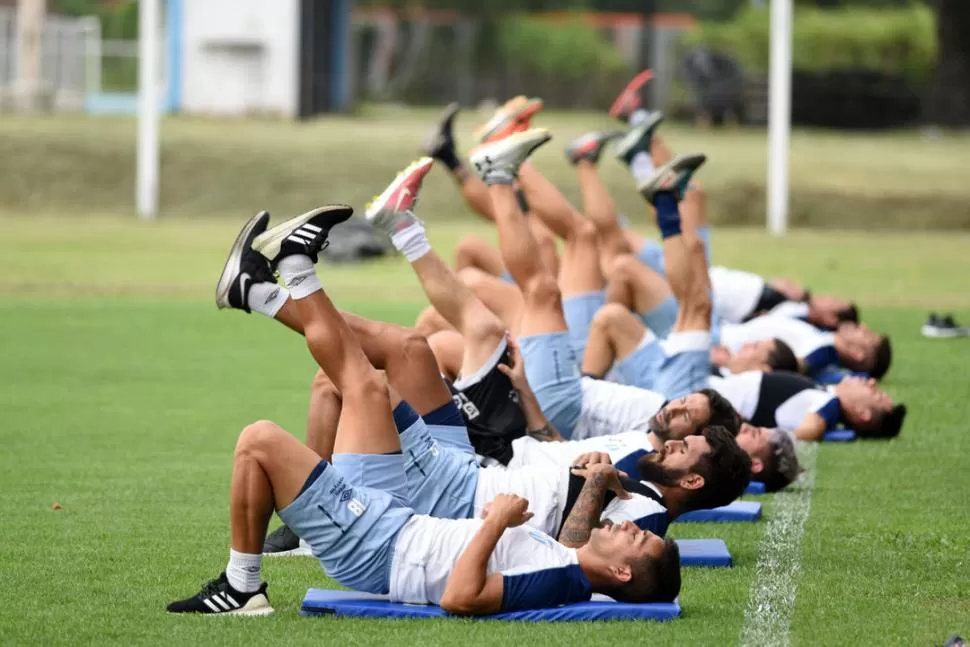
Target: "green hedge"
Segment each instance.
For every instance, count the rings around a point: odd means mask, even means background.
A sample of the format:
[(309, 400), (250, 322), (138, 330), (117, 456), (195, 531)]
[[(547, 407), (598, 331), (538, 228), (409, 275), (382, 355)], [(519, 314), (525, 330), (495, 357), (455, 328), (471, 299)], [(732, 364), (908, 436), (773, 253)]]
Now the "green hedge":
[(596, 28), (583, 22), (579, 17), (563, 22), (552, 22), (523, 15), (514, 15), (503, 19), (498, 37), (500, 49), (506, 60), (515, 61), (516, 66), (525, 72), (548, 76), (567, 83), (626, 72), (626, 63), (611, 43), (600, 35)]
[[(796, 70), (816, 73), (843, 69), (865, 68), (903, 76), (916, 87), (929, 81), (936, 59), (936, 38), (933, 11), (924, 5), (915, 5), (904, 9), (870, 9), (849, 7), (833, 10), (796, 7), (794, 23), (793, 65)], [(724, 53), (736, 56), (749, 73), (767, 73), (769, 61), (770, 25), (768, 9), (746, 8), (734, 20), (724, 23), (704, 23), (697, 29), (685, 35), (684, 44), (690, 46), (708, 46)]]

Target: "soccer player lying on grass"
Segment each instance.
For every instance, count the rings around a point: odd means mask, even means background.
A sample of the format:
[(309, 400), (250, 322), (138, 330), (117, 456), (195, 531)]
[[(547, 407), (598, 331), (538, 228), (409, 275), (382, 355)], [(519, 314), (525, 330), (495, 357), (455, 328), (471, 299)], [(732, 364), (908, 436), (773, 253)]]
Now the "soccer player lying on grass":
[[(662, 392), (669, 397), (676, 397), (687, 390), (700, 388), (710, 374), (712, 366), (727, 367), (734, 371), (762, 368), (774, 369), (795, 366), (794, 356), (784, 343), (773, 339), (761, 345), (747, 345), (734, 355), (724, 352), (714, 353), (710, 347), (711, 300), (705, 248), (690, 220), (680, 218), (677, 204), (655, 190), (662, 186), (674, 187), (680, 196), (689, 182), (691, 174), (704, 160), (701, 156), (677, 158), (640, 186), (644, 196), (658, 202), (657, 216), (663, 237), (667, 271), (667, 281), (673, 294), (678, 316), (672, 332), (664, 342), (624, 305), (611, 302), (598, 311), (594, 317), (583, 365), (584, 374), (602, 378), (614, 368), (625, 383)], [(676, 350), (683, 339), (695, 339), (698, 346), (685, 353)], [(634, 264), (650, 272), (630, 255), (625, 255)], [(618, 229), (613, 227), (611, 235), (623, 239)]]
[[(580, 376), (575, 350), (575, 340), (566, 322), (562, 293), (556, 279), (535, 255), (535, 243), (525, 217), (520, 210), (511, 185), (519, 174), (519, 168), (531, 153), (550, 138), (546, 130), (531, 130), (481, 147), (472, 154), (472, 163), (489, 188), (504, 262), (523, 295), (523, 310), (518, 332), (526, 374), (544, 413), (564, 438), (577, 439), (640, 427), (656, 416), (662, 397), (646, 391)], [(596, 238), (589, 239), (586, 228), (577, 228), (578, 235), (568, 237), (560, 274), (563, 290), (578, 294), (602, 287), (601, 279), (582, 274), (583, 268), (596, 268)], [(680, 414), (690, 426), (720, 425), (735, 433), (739, 425), (734, 410), (707, 393), (690, 393)], [(539, 191), (547, 193), (541, 208), (554, 210), (556, 190), (544, 191), (543, 179), (533, 170), (519, 177), (527, 194)], [(538, 209), (538, 202), (530, 197), (529, 201)], [(593, 261), (581, 260), (582, 254)]]
[[(674, 418), (673, 425), (651, 421), (650, 427), (657, 430), (638, 429), (578, 440), (554, 440), (545, 436), (532, 434), (518, 437), (511, 442), (512, 454), (507, 466), (511, 468), (553, 465), (568, 467), (574, 464), (575, 456), (588, 454), (605, 455), (613, 465), (633, 454), (651, 453), (662, 448), (665, 439), (683, 439), (682, 433), (691, 429), (680, 425)], [(744, 423), (735, 440), (751, 459), (751, 478), (773, 485), (771, 491), (785, 487), (797, 476), (797, 459), (788, 434), (773, 434), (771, 430), (763, 430)], [(508, 344), (510, 363), (502, 370), (512, 376), (512, 382), (521, 393), (531, 392), (524, 374), (520, 352), (516, 343), (510, 338)], [(451, 344), (448, 353), (458, 356), (452, 363), (461, 365), (461, 336), (455, 333), (444, 331), (435, 334), (457, 336), (457, 344)], [(667, 403), (663, 412), (658, 417), (665, 418), (668, 412), (685, 404), (685, 397), (677, 401)], [(441, 352), (436, 346), (434, 352), (440, 369), (442, 365)], [(434, 339), (430, 339), (428, 344), (434, 347)]]
[[(568, 479), (568, 465), (518, 471), (480, 469), (473, 458), (463, 422), (437, 370), (436, 362), (426, 342), (411, 331), (348, 314), (343, 315), (372, 365), (384, 371), (394, 391), (407, 399), (424, 419), (398, 427), (405, 450), (410, 504), (417, 512), (448, 518), (463, 518), (476, 513), (499, 490), (525, 495), (533, 502), (536, 515), (531, 523), (551, 534), (558, 532), (574, 503), (579, 488)], [(737, 497), (746, 485), (751, 463), (726, 430), (705, 429), (700, 437), (661, 445), (658, 453), (644, 461), (641, 476), (646, 479), (658, 478), (658, 485), (631, 482), (632, 500), (618, 500), (606, 511), (605, 518), (634, 521), (640, 527), (663, 533), (670, 517), (692, 509), (722, 505)], [(424, 232), (407, 231), (409, 227), (421, 226), (408, 209), (413, 203), (427, 167), (417, 163), (395, 181), (371, 207), (370, 218), (396, 231), (396, 243), (409, 250), (410, 246), (401, 242)], [(307, 437), (309, 446), (321, 457), (331, 459), (336, 430), (332, 422), (339, 416), (339, 395), (321, 371), (314, 383)], [(268, 267), (249, 247), (249, 242), (265, 228), (268, 217), (264, 212), (251, 220), (236, 239), (218, 289), (238, 284), (243, 270), (259, 284), (272, 278)], [(455, 279), (428, 247), (414, 262), (430, 294), (438, 292)], [(367, 466), (337, 454), (332, 460), (349, 478), (387, 489), (394, 485), (379, 479), (381, 457), (370, 457)], [(299, 539), (284, 527), (267, 540), (266, 552), (281, 553), (296, 550)], [(295, 302), (288, 298), (275, 317), (294, 331), (306, 331)], [(466, 294), (466, 315), (482, 314), (483, 307)], [(516, 382), (524, 384), (519, 360), (507, 372)], [(403, 228), (392, 227), (393, 222), (408, 224)]]
[(891, 345), (888, 336), (877, 334), (864, 324), (841, 322), (834, 333), (821, 330), (804, 321), (790, 317), (774, 315), (763, 315), (740, 324), (722, 324), (720, 332), (720, 344), (729, 352), (737, 352), (746, 344), (762, 342), (773, 339), (781, 340), (793, 351), (798, 361), (798, 371), (818, 379), (835, 365), (879, 380), (887, 373), (891, 363)]
[[(342, 405), (334, 451), (359, 456), (378, 456), (397, 464), (397, 486), (390, 492), (353, 485), (333, 466), (272, 422), (258, 422), (243, 430), (235, 452), (230, 503), (232, 546), (227, 570), (192, 597), (168, 605), (169, 612), (186, 613), (266, 615), (273, 612), (260, 576), (260, 550), (273, 509), (312, 546), (328, 575), (352, 589), (374, 593), (386, 593), (399, 602), (440, 604), (448, 612), (473, 615), (520, 609), (549, 607), (588, 599), (594, 591), (632, 602), (672, 601), (679, 592), (679, 557), (676, 545), (627, 523), (590, 531), (588, 544), (572, 550), (533, 530), (519, 528), (529, 517), (527, 500), (506, 494), (493, 499), (483, 520), (444, 520), (418, 515), (406, 505), (407, 487), (399, 435), (392, 412), (392, 395), (384, 378), (367, 360), (353, 332), (322, 290), (312, 265), (331, 227), (351, 216), (350, 207), (335, 206), (319, 209), (292, 220), (258, 237), (253, 246), (278, 268), (296, 305), (310, 352), (341, 393)], [(410, 407), (398, 405), (402, 413), (417, 419)]]
[(715, 308), (726, 323), (742, 323), (764, 314), (786, 316), (803, 320), (823, 330), (834, 330), (843, 322), (859, 323), (858, 309), (855, 304), (831, 295), (809, 295), (806, 290), (798, 294), (800, 301), (792, 300), (759, 275), (741, 270), (716, 266), (709, 269), (714, 296)]
[(822, 387), (806, 376), (790, 372), (763, 373), (758, 370), (727, 377), (710, 377), (710, 385), (730, 401), (747, 421), (758, 427), (776, 428), (805, 441), (819, 441), (826, 432), (843, 426), (854, 431), (861, 437), (888, 438), (898, 435), (906, 414), (906, 405), (896, 403), (871, 379), (848, 377), (833, 387)]

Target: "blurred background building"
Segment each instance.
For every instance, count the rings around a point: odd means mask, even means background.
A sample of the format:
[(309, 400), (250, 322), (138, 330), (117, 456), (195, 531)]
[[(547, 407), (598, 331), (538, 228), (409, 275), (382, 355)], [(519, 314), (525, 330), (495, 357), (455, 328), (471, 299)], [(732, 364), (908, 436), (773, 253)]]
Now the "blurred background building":
[[(767, 0), (290, 0), (165, 0), (163, 104), (165, 111), (225, 115), (269, 114), (296, 117), (352, 109), (359, 101), (441, 104), (455, 99), (468, 106), (525, 92), (543, 97), (549, 107), (563, 108), (603, 107), (633, 71), (649, 66), (656, 80), (648, 86), (650, 105), (674, 115), (713, 122), (763, 123), (766, 117), (769, 34)], [(927, 123), (970, 124), (970, 3), (965, 0), (798, 0), (794, 28), (793, 121), (798, 124), (848, 128), (885, 128)], [(133, 113), (137, 80), (137, 1), (125, 0), (0, 0), (0, 109), (16, 108), (24, 70), (35, 76), (40, 109)], [(34, 67), (17, 20), (17, 7), (41, 20)]]

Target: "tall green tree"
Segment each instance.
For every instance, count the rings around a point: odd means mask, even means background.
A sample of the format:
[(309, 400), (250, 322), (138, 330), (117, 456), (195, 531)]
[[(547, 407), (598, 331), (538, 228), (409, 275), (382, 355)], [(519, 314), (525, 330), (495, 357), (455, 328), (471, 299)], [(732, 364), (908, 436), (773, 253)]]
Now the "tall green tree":
[(970, 127), (970, 0), (936, 0), (938, 45), (938, 60), (933, 89), (929, 97), (927, 115), (931, 121), (942, 126), (961, 127)]

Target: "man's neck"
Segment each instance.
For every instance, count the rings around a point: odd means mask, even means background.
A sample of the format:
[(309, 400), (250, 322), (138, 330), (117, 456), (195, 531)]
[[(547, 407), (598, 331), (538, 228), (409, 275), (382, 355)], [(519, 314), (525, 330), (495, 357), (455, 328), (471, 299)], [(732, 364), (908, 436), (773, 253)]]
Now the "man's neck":
[(648, 439), (655, 452), (656, 451), (660, 451), (663, 447), (663, 441), (653, 432), (648, 432)]
[(669, 486), (654, 483), (653, 485), (659, 490), (664, 500), (664, 504), (668, 511), (668, 518), (673, 519), (681, 514), (684, 510), (684, 499), (685, 491), (681, 488), (677, 486)]

